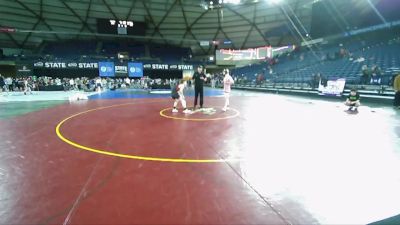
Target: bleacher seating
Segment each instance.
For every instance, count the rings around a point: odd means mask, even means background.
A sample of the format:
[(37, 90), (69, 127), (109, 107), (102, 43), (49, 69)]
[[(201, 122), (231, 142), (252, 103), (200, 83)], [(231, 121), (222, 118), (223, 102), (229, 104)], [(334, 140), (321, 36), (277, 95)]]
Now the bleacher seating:
[(52, 55), (56, 57), (79, 57), (82, 55), (92, 55), (96, 53), (96, 49), (97, 43), (94, 41), (67, 41), (62, 43), (58, 42), (52, 42), (46, 43), (44, 49), (43, 47), (42, 54), (45, 55)]
[(102, 47), (101, 54), (107, 56), (114, 56), (114, 57), (120, 52), (127, 52), (129, 53), (129, 57), (134, 58), (140, 58), (145, 56), (145, 46), (144, 44), (136, 43), (122, 42), (108, 41), (104, 41), (106, 42), (102, 42)]
[(92, 41), (69, 41), (61, 43), (53, 42), (46, 43), (41, 53), (43, 55), (49, 55), (58, 58), (72, 58), (77, 59), (84, 55), (97, 58), (99, 57), (116, 58), (119, 52), (128, 52), (130, 59), (139, 59), (142, 61), (151, 62), (176, 63), (183, 63), (191, 58), (191, 49), (157, 44), (148, 45), (149, 52), (146, 55), (146, 45), (142, 43), (119, 41), (104, 41), (100, 42)]
[(160, 58), (162, 62), (174, 64), (172, 63), (182, 63), (183, 59), (188, 59), (190, 54), (190, 48), (183, 48), (170, 46), (160, 45), (153, 45), (149, 47), (151, 56), (153, 58)]
[[(381, 84), (387, 85), (394, 73), (400, 72), (400, 54), (397, 53), (400, 51), (400, 39), (380, 40), (375, 39), (367, 41), (361, 41), (357, 39), (349, 40), (344, 44), (339, 46), (338, 44), (327, 46), (323, 46), (306, 51), (299, 51), (277, 58), (278, 64), (271, 66), (264, 62), (259, 64), (246, 66), (232, 70), (232, 73), (237, 76), (246, 76), (248, 80), (255, 80), (255, 74), (264, 73), (267, 79), (271, 80), (276, 83), (309, 83), (314, 75), (319, 73), (328, 79), (345, 78), (348, 84), (359, 84), (362, 73), (362, 66), (366, 65), (370, 68), (375, 65), (380, 68), (382, 76)], [(345, 49), (349, 54), (342, 56), (338, 53), (341, 48)], [(272, 67), (273, 74), (270, 74), (268, 67)], [(364, 60), (358, 60), (362, 57)]]

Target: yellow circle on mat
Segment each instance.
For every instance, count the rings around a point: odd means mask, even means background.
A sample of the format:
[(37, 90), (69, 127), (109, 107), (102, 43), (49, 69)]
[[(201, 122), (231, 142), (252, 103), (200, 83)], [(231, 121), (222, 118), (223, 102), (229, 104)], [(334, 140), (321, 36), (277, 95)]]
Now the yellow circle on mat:
[(125, 103), (127, 104), (110, 105), (112, 106), (101, 107), (89, 110), (74, 114), (64, 119), (58, 123), (55, 130), (57, 135), (61, 140), (70, 145), (83, 150), (92, 152), (105, 155), (124, 158), (141, 160), (150, 161), (169, 162), (178, 163), (213, 163), (233, 161), (240, 161), (240, 159), (194, 159), (170, 158), (156, 157), (142, 156), (125, 154), (117, 153), (106, 150), (98, 149), (87, 146), (82, 145), (71, 140), (63, 136), (62, 132), (60, 130), (62, 126), (68, 121), (81, 115), (89, 113), (95, 111), (111, 108), (123, 106), (136, 104), (138, 103)]
[[(238, 110), (230, 108), (230, 110), (234, 111), (236, 113), (234, 114), (229, 116), (216, 118), (198, 118), (180, 117), (176, 117), (167, 115), (166, 116), (164, 112), (169, 111), (167, 110), (172, 110), (172, 108), (167, 108), (160, 111), (160, 116), (171, 119), (179, 120), (194, 121), (202, 122), (203, 121), (215, 121), (229, 119), (237, 117), (240, 114)], [(190, 114), (185, 114), (188, 115), (190, 116)]]

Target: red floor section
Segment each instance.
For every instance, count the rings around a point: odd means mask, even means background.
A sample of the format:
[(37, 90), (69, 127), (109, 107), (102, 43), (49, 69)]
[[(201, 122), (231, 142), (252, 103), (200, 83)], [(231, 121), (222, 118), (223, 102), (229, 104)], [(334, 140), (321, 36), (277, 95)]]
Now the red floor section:
[(221, 157), (215, 153), (224, 154), (219, 149), (223, 148), (223, 142), (214, 142), (209, 140), (224, 140), (228, 137), (224, 130), (228, 130), (232, 123), (225, 118), (236, 114), (235, 111), (222, 112), (220, 109), (212, 115), (205, 115), (200, 112), (189, 115), (181, 113), (171, 113), (171, 110), (166, 111), (165, 115), (186, 119), (220, 119), (211, 121), (197, 121), (177, 120), (163, 117), (158, 114), (160, 110), (160, 102), (151, 102), (145, 104), (146, 110), (142, 109), (143, 104), (116, 105), (113, 107), (89, 112), (85, 114), (79, 115), (65, 122), (60, 129), (63, 136), (72, 141), (88, 147), (105, 150), (111, 152), (126, 154), (145, 156), (167, 158), (215, 159), (219, 159)]
[[(69, 121), (61, 129), (65, 136), (85, 145), (131, 154), (161, 157), (194, 158), (212, 158), (229, 157), (229, 152), (223, 146), (223, 140), (231, 135), (231, 131), (226, 133), (222, 132), (231, 127), (240, 117), (228, 120), (205, 122), (179, 121), (160, 117), (158, 113), (161, 109), (170, 107), (171, 100), (138, 100), (123, 100), (79, 102), (75, 104), (67, 104), (5, 121), (0, 121), (2, 140), (8, 140), (0, 146), (3, 150), (1, 160), (2, 169), (8, 171), (7, 183), (1, 185), (1, 196), (0, 224), (240, 224), (287, 224), (289, 220), (281, 215), (245, 183), (233, 168), (235, 163), (220, 163), (202, 164), (153, 162), (120, 158), (92, 153), (75, 148), (61, 141), (55, 134), (55, 127), (58, 122), (72, 114), (103, 106), (134, 102), (138, 104), (101, 110), (80, 116)], [(208, 101), (218, 103), (220, 99)], [(148, 101), (152, 103), (142, 103)]]
[[(215, 121), (186, 121), (160, 117), (160, 111), (173, 105), (171, 99), (122, 99), (86, 101), (71, 103), (9, 119), (0, 121), (0, 224), (130, 224), (145, 225), (194, 224), (198, 225), (215, 224), (365, 224), (398, 214), (399, 202), (399, 143), (395, 131), (399, 120), (396, 114), (387, 109), (371, 113), (367, 106), (361, 107), (359, 115), (349, 117), (336, 103), (303, 101), (299, 99), (270, 95), (260, 97), (233, 97), (231, 101), (232, 107), (240, 112), (238, 117)], [(196, 159), (227, 159), (228, 161), (213, 163), (179, 163), (137, 160), (99, 154), (74, 147), (60, 139), (56, 134), (56, 126), (67, 117), (93, 109), (97, 109), (72, 118), (63, 123), (60, 129), (63, 136), (82, 145), (115, 153), (161, 158)], [(235, 115), (234, 109), (225, 113), (220, 110), (224, 99), (207, 97), (205, 106), (217, 108), (215, 114), (209, 115), (198, 113), (192, 115), (176, 114), (166, 111), (164, 115), (185, 118), (215, 118)], [(343, 129), (344, 124), (351, 124), (355, 131)], [(371, 129), (366, 128), (365, 123), (370, 124)], [(355, 143), (355, 139), (364, 141)]]

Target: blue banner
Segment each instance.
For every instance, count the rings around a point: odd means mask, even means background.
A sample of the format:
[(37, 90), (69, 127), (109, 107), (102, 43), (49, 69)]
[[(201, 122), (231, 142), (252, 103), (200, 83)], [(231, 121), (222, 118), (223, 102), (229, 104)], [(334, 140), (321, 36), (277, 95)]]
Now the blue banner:
[(99, 62), (98, 66), (99, 68), (99, 75), (103, 77), (114, 77), (115, 75), (115, 73), (114, 62)]
[(128, 63), (128, 69), (129, 77), (143, 77), (143, 64), (141, 63)]

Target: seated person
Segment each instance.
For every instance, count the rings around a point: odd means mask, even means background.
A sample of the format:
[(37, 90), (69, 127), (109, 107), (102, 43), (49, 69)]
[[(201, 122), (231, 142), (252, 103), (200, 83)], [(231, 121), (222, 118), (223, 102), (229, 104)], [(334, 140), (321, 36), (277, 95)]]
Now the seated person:
[(346, 111), (352, 111), (354, 107), (354, 112), (358, 112), (358, 109), (357, 109), (360, 105), (360, 96), (355, 89), (352, 89), (345, 103), (346, 106), (349, 106), (349, 109)]
[(370, 82), (372, 84), (381, 84), (381, 69), (377, 66), (375, 64), (372, 68), (372, 74)]
[(363, 65), (362, 68), (362, 73), (361, 78), (360, 80), (361, 84), (368, 84), (368, 83), (370, 80), (371, 72), (367, 66), (368, 65)]
[(372, 74), (372, 76), (370, 82), (372, 84), (379, 84), (377, 85), (381, 84), (381, 77), (377, 75)]

